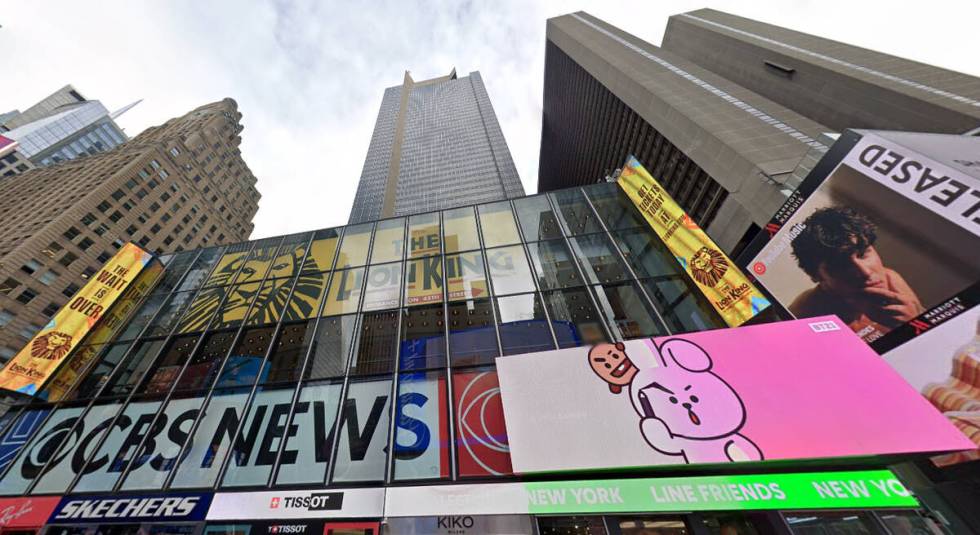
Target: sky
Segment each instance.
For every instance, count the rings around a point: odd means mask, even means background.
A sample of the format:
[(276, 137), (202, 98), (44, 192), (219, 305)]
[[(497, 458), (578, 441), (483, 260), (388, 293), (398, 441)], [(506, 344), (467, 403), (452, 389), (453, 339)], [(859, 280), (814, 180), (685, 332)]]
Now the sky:
[(114, 110), (141, 98), (143, 102), (117, 120), (130, 136), (206, 103), (232, 96), (243, 115), (242, 154), (257, 178), (261, 198), (252, 239), (346, 224), (384, 89), (401, 83), (405, 69), (417, 80), (446, 75), (454, 67), (460, 75), (480, 71), (527, 193), (536, 191), (541, 122), (546, 18), (583, 10), (658, 46), (670, 15), (708, 7), (974, 75), (980, 75), (975, 36), (980, 2), (935, 0), (911, 9), (895, 1), (781, 0), (726, 1), (646, 0), (559, 1), (497, 0), (459, 2), (398, 0), (373, 2), (212, 0), (135, 1), (129, 0), (70, 1), (0, 0), (0, 112), (24, 108), (71, 82), (82, 94)]

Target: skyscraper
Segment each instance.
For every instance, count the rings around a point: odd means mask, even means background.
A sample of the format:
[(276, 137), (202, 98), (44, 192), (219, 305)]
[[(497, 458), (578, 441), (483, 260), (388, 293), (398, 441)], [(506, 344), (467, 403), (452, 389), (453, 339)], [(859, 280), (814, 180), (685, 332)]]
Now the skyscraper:
[(852, 128), (906, 130), (960, 134), (980, 127), (980, 78), (710, 9), (702, 9), (670, 17), (663, 41), (663, 48), (837, 131)]
[(809, 150), (826, 147), (818, 139), (825, 127), (667, 51), (661, 49), (585, 13), (580, 12), (547, 20), (543, 119), (538, 188), (541, 192), (597, 182), (621, 167), (627, 155), (632, 154), (661, 181), (676, 200), (725, 250), (732, 252), (749, 240), (783, 203), (794, 186), (793, 171)]
[(33, 170), (0, 180), (0, 361), (5, 361), (31, 337), (126, 241), (136, 242), (143, 248), (157, 253), (244, 240), (250, 235), (259, 195), (255, 187), (256, 180), (242, 159), (240, 149), (241, 116), (234, 101), (227, 99), (200, 107), (160, 126), (149, 128), (134, 139), (114, 149), (99, 154)]
[(449, 75), (417, 82), (406, 71), (403, 85), (386, 88), (349, 219), (353, 223), (524, 196), (524, 191), (481, 77), (477, 71), (459, 79), (454, 69)]
[[(45, 98), (24, 112), (14, 111), (4, 114), (0, 121), (0, 129), (5, 137), (19, 142), (16, 150), (22, 158), (30, 160), (35, 166), (45, 166), (109, 150), (126, 141), (128, 137), (115, 122), (116, 118), (130, 109), (139, 102), (133, 103), (115, 112), (110, 112), (100, 101), (86, 99), (69, 84)], [(3, 177), (23, 171), (16, 168), (3, 171)]]

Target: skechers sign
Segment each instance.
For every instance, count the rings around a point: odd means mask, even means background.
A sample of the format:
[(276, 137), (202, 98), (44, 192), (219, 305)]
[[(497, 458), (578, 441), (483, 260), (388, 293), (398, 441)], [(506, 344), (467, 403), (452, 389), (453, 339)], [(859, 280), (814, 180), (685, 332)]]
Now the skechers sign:
[(91, 523), (145, 521), (197, 521), (204, 520), (212, 498), (210, 493), (173, 493), (165, 495), (134, 495), (123, 497), (117, 495), (70, 497), (63, 498), (50, 518), (48, 523)]

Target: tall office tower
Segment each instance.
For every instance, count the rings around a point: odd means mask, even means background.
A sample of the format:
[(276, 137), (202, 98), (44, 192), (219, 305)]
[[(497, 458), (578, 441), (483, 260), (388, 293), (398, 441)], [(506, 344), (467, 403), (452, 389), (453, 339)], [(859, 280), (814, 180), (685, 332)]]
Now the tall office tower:
[(810, 150), (826, 150), (819, 138), (825, 127), (711, 72), (584, 13), (580, 12), (547, 20), (543, 119), (538, 191), (549, 191), (597, 182), (621, 167), (629, 153), (635, 155), (663, 184), (688, 213), (728, 252), (737, 252), (784, 202), (799, 180), (792, 173)]
[(354, 223), (524, 196), (524, 191), (480, 74), (476, 72), (458, 79), (454, 69), (449, 75), (416, 83), (406, 71), (403, 85), (386, 88), (348, 222)]
[[(13, 110), (0, 118), (0, 130), (3, 136), (18, 142), (17, 153), (37, 166), (45, 166), (109, 150), (126, 141), (128, 138), (114, 120), (138, 103), (134, 103), (114, 112), (109, 112), (100, 101), (86, 99), (69, 84), (23, 112)], [(16, 169), (0, 172), (0, 177), (13, 175)]]
[(251, 234), (259, 194), (255, 187), (256, 180), (240, 155), (241, 114), (232, 98), (199, 107), (183, 116), (151, 128), (116, 149), (57, 165), (34, 169), (0, 181), (0, 361), (6, 360), (20, 348), (96, 271), (126, 241), (134, 241), (147, 250), (162, 252), (244, 240)]
[(960, 134), (980, 127), (980, 78), (709, 9), (703, 9), (670, 17), (663, 41), (663, 48), (837, 131), (849, 128), (871, 128)]

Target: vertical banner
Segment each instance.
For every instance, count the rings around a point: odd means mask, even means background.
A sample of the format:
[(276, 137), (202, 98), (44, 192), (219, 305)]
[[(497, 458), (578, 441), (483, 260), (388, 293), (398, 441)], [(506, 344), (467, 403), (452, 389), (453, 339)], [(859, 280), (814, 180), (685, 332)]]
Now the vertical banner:
[(768, 307), (770, 303), (727, 256), (634, 157), (630, 156), (617, 182), (643, 215), (646, 220), (719, 314), (729, 326), (737, 327)]
[(122, 247), (82, 289), (74, 295), (67, 305), (57, 312), (50, 322), (35, 335), (32, 339), (0, 372), (0, 387), (30, 395), (35, 394), (61, 364), (65, 358), (96, 325), (106, 311), (121, 295), (134, 279), (154, 257), (131, 242)]

